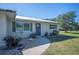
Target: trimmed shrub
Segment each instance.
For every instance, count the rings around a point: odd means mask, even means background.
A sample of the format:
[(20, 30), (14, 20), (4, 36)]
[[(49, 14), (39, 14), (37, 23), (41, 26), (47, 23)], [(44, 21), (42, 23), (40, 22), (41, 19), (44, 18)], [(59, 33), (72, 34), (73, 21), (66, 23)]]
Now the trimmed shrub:
[(50, 33), (49, 36), (53, 36), (53, 33)]
[(53, 30), (52, 34), (54, 35), (58, 35), (59, 33), (59, 31), (55, 30)]
[(58, 35), (59, 31), (55, 30), (53, 30), (53, 32), (48, 35), (51, 36)]
[(37, 37), (36, 33), (32, 33), (32, 35), (31, 33), (29, 37), (32, 38), (36, 38)]
[(47, 37), (48, 37), (48, 32), (45, 32), (44, 36)]

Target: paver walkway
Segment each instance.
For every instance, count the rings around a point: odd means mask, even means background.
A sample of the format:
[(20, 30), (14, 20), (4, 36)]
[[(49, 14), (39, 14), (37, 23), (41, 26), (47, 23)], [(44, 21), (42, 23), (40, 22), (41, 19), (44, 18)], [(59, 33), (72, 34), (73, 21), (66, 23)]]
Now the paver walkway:
[(49, 47), (50, 43), (48, 39), (44, 37), (38, 37), (37, 39), (33, 40), (33, 41), (28, 43), (28, 48), (26, 44), (26, 49), (25, 49), (22, 51), (24, 55), (40, 55)]

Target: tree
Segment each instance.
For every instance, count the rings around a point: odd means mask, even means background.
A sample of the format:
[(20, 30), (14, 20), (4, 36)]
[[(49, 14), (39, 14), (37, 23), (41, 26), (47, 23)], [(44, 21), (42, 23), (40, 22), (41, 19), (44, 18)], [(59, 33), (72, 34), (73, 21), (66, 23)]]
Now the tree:
[(69, 30), (73, 30), (74, 28), (75, 19), (74, 19), (76, 16), (75, 11), (71, 11), (69, 12), (68, 12), (64, 14), (63, 13), (63, 17), (62, 15), (64, 21), (62, 25), (65, 26), (63, 27), (66, 32)]
[(54, 17), (55, 21), (58, 21), (61, 29), (66, 31), (67, 32), (69, 30), (73, 30), (74, 28), (75, 18), (76, 16), (75, 11), (70, 11), (61, 15), (57, 15), (59, 16), (55, 18)]
[(79, 22), (77, 22), (73, 25), (75, 26), (75, 30), (79, 30)]

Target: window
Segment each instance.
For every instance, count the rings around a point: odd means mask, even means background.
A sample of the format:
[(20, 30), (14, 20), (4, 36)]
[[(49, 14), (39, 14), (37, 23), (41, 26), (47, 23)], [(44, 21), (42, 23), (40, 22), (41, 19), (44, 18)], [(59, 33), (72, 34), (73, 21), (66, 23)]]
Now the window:
[(16, 31), (23, 31), (23, 23), (21, 22), (16, 22)]
[(12, 22), (12, 32), (15, 32), (16, 30), (15, 26), (16, 28), (15, 23), (15, 22)]
[(56, 29), (57, 27), (57, 25), (50, 25), (50, 29)]
[(32, 31), (32, 23), (26, 23), (18, 21), (16, 22), (12, 22), (12, 32), (21, 31)]
[(24, 23), (24, 31), (32, 31), (32, 23)]

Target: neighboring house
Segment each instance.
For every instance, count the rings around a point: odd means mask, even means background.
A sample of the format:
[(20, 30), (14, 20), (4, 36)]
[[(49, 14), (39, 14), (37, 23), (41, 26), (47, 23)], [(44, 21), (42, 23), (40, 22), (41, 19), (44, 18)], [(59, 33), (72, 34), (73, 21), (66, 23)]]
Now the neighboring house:
[(46, 33), (45, 32), (51, 33), (55, 28), (55, 30), (59, 30), (58, 27), (57, 22), (52, 21), (48, 20), (37, 19), (33, 18), (24, 17), (20, 16), (16, 16), (16, 11), (10, 10), (0, 9), (0, 46), (4, 45), (3, 38), (6, 36), (11, 35), (9, 36), (14, 36), (27, 37), (32, 33), (36, 33), (38, 36), (42, 36)]

